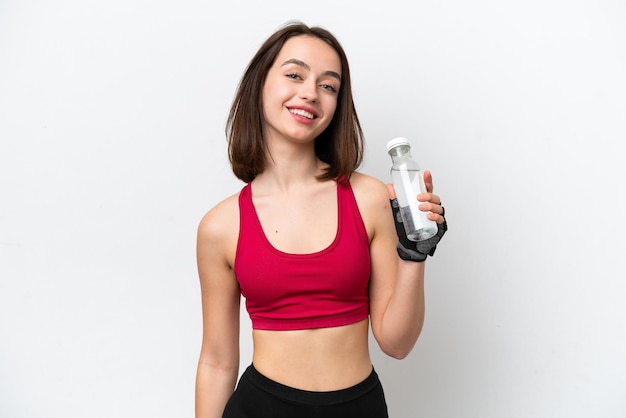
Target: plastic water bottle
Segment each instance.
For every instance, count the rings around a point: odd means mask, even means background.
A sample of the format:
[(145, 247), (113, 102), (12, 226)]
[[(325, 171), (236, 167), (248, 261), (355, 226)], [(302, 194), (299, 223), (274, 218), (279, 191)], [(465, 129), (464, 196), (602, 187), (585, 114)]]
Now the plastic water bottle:
[(433, 236), (437, 233), (437, 223), (427, 218), (427, 212), (420, 211), (418, 207), (422, 202), (417, 201), (417, 195), (427, 191), (425, 185), (422, 173), (417, 162), (412, 158), (410, 142), (405, 138), (400, 137), (390, 140), (387, 144), (387, 150), (392, 160), (393, 164), (391, 170), (391, 175), (398, 202), (403, 223), (408, 239), (415, 241), (421, 241), (429, 238)]

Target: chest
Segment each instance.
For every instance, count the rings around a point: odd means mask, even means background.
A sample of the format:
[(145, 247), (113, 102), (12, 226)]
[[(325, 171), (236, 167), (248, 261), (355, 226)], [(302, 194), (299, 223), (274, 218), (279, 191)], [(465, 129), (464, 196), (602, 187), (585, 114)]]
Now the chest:
[(253, 199), (255, 210), (264, 234), (272, 246), (281, 251), (294, 254), (301, 254), (317, 252), (329, 246), (334, 240), (337, 234), (338, 224), (338, 200), (335, 188), (327, 188), (311, 192), (287, 194), (270, 198), (263, 198)]

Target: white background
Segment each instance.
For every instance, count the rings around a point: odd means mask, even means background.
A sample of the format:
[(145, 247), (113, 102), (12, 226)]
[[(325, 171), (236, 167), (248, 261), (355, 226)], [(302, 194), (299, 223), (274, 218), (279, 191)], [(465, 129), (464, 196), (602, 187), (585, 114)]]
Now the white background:
[[(427, 267), (427, 316), (424, 331), (413, 353), (403, 361), (388, 359), (373, 345), (374, 362), (384, 384), (392, 417), (463, 418), (626, 417), (626, 276), (623, 270), (625, 221), (623, 146), (626, 139), (626, 2), (619, 0), (435, 1), (229, 1), (220, 4), (193, 0), (162, 1), (0, 0), (0, 417), (193, 417), (194, 377), (201, 336), (200, 298), (195, 262), (195, 234), (198, 221), (209, 208), (244, 185), (233, 177), (227, 160), (224, 123), (239, 77), (261, 42), (288, 19), (328, 28), (342, 41), (351, 63), (355, 98), (368, 143), (362, 171), (387, 181), (390, 161), (383, 144), (395, 135), (409, 137), (421, 166), (431, 170), (447, 210), (450, 230)], [(242, 369), (250, 362), (249, 319), (243, 314)]]

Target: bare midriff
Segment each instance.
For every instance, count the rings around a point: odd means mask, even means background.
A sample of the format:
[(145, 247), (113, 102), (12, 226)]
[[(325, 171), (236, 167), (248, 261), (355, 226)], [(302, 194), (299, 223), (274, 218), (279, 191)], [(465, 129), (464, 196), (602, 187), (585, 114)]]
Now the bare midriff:
[(373, 370), (368, 347), (368, 333), (369, 323), (366, 319), (356, 323), (338, 327), (289, 331), (253, 330), (254, 349), (253, 364), (260, 373), (273, 380), (282, 384), (299, 389), (311, 391), (328, 391), (344, 389), (356, 385), (368, 377)]

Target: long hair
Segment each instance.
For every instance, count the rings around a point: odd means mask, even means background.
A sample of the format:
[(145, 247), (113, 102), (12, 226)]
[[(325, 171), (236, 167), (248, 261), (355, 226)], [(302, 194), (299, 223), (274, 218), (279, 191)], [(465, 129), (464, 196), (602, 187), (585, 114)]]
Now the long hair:
[(263, 135), (263, 114), (262, 91), (268, 72), (286, 41), (292, 37), (305, 35), (317, 38), (327, 43), (338, 53), (341, 62), (342, 78), (335, 112), (329, 125), (315, 140), (315, 151), (318, 158), (329, 165), (325, 172), (319, 176), (320, 180), (336, 179), (340, 181), (348, 181), (350, 174), (360, 166), (363, 156), (363, 132), (355, 109), (352, 92), (348, 60), (342, 47), (333, 34), (320, 27), (310, 27), (298, 21), (288, 23), (273, 34), (265, 41), (250, 62), (240, 82), (230, 110), (226, 125), (226, 134), (228, 141), (229, 160), (234, 173), (238, 178), (247, 183), (252, 181), (256, 176), (264, 171), (266, 162), (266, 146)]

